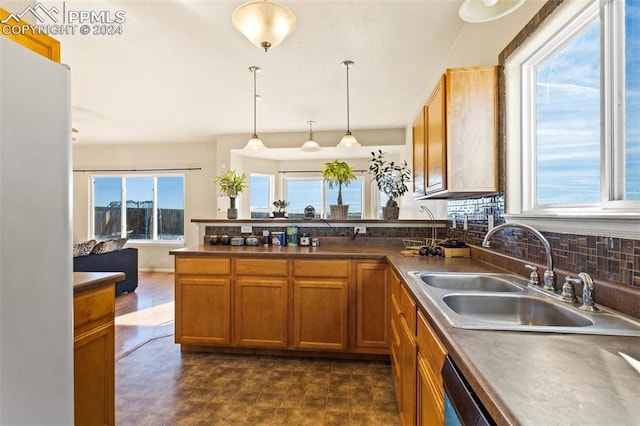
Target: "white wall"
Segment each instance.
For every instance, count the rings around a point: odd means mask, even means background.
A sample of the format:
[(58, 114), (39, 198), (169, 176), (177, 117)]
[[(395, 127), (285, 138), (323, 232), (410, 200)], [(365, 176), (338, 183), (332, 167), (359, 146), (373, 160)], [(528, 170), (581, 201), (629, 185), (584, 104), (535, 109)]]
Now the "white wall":
[[(152, 168), (199, 168), (203, 170), (184, 171), (185, 181), (185, 246), (197, 245), (197, 226), (191, 223), (191, 219), (212, 218), (216, 204), (215, 187), (211, 183), (215, 175), (213, 168), (215, 161), (215, 144), (177, 144), (85, 145), (79, 144), (73, 145), (73, 170), (100, 169), (123, 169), (118, 174), (130, 174), (125, 170)], [(73, 172), (73, 241), (78, 242), (90, 239), (91, 231), (89, 226), (90, 208), (90, 181), (91, 173)], [(158, 243), (144, 243), (129, 241), (126, 246), (139, 248), (139, 270), (173, 270), (173, 257), (168, 254), (170, 250), (181, 246)]]

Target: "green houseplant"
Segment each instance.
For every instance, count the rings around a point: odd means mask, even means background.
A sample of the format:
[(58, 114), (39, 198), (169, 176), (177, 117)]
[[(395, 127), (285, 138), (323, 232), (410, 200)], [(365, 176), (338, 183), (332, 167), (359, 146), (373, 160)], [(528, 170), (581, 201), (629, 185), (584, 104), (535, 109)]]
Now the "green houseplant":
[(246, 182), (247, 176), (244, 174), (236, 174), (235, 170), (230, 170), (227, 172), (216, 176), (212, 183), (217, 184), (222, 194), (223, 194), (230, 198), (230, 206), (227, 212), (227, 219), (237, 219), (238, 213), (236, 206), (236, 198), (246, 187)]
[(342, 186), (347, 187), (356, 177), (353, 172), (353, 168), (345, 162), (337, 159), (332, 162), (325, 163), (325, 165), (321, 170), (323, 177), (323, 181), (327, 183), (330, 189), (333, 189), (336, 185), (338, 188), (337, 204), (330, 205), (332, 219), (343, 220), (347, 218), (348, 210), (349, 206), (342, 203)]
[(386, 194), (388, 198), (386, 204), (383, 208), (383, 218), (386, 220), (397, 220), (399, 216), (399, 208), (397, 203), (397, 199), (409, 191), (406, 184), (411, 178), (411, 173), (405, 160), (402, 164), (395, 164), (393, 161), (389, 162), (384, 159), (385, 153), (380, 150), (377, 152), (372, 152), (368, 171), (376, 182), (378, 189)]

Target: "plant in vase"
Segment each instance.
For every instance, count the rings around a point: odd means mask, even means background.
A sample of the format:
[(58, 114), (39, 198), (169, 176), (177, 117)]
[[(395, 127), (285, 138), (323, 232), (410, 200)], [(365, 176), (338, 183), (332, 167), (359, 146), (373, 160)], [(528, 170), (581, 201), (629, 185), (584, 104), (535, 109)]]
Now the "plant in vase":
[(227, 172), (216, 176), (212, 183), (218, 185), (220, 192), (230, 198), (230, 206), (227, 212), (227, 219), (237, 219), (238, 213), (236, 206), (236, 198), (246, 187), (246, 182), (247, 176), (244, 174), (236, 174), (235, 170), (230, 170)]
[(284, 200), (278, 200), (272, 203), (276, 210), (273, 213), (274, 218), (282, 218), (286, 217), (286, 207), (291, 203)]
[(337, 204), (330, 205), (332, 219), (343, 220), (347, 219), (349, 205), (345, 205), (342, 201), (342, 186), (347, 187), (356, 177), (353, 172), (353, 168), (345, 162), (337, 159), (332, 162), (325, 163), (325, 167), (321, 169), (323, 177), (323, 181), (327, 183), (330, 189), (333, 189), (336, 185), (338, 188)]
[(397, 220), (399, 216), (399, 208), (397, 203), (397, 199), (409, 191), (406, 184), (411, 178), (411, 174), (406, 161), (399, 165), (394, 163), (393, 161), (389, 162), (384, 159), (385, 153), (379, 150), (378, 153), (372, 152), (372, 156), (368, 170), (374, 180), (376, 181), (378, 189), (386, 194), (388, 198), (386, 204), (383, 208), (383, 218), (386, 220)]

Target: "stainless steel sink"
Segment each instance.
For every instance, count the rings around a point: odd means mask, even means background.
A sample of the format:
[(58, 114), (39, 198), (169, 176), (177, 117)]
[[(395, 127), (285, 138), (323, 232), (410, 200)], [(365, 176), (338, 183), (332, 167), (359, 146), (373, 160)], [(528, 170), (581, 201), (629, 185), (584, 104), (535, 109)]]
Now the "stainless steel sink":
[(443, 302), (455, 313), (471, 320), (475, 320), (497, 324), (529, 326), (582, 327), (593, 325), (592, 321), (577, 312), (561, 305), (537, 298), (528, 296), (518, 296), (486, 294), (449, 294), (442, 297)]
[[(465, 291), (510, 292), (519, 292), (523, 291), (523, 287), (515, 283), (522, 280), (518, 277), (505, 274), (483, 274), (461, 273), (425, 273), (418, 276), (427, 285), (435, 288), (452, 290)], [(524, 285), (527, 285), (525, 280)]]
[(562, 302), (559, 296), (546, 293), (527, 285), (527, 280), (519, 276), (508, 274), (462, 273), (437, 273), (417, 271), (410, 273), (416, 284), (413, 288), (418, 294), (422, 294), (431, 300), (454, 327), (471, 329), (586, 334), (640, 336), (640, 321), (600, 306), (600, 312), (589, 312), (578, 309), (576, 305)]

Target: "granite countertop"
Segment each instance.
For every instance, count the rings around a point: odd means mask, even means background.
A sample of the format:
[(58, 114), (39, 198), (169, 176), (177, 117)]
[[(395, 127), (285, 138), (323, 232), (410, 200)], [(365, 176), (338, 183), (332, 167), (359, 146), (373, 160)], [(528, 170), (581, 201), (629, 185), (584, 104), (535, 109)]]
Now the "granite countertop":
[(125, 274), (121, 272), (73, 272), (73, 292), (76, 294), (91, 290), (112, 283), (121, 281), (125, 279)]
[[(409, 271), (442, 271), (505, 272), (497, 268), (470, 258), (406, 257), (400, 254), (400, 249), (385, 247), (283, 247), (201, 246), (170, 251), (173, 255), (234, 256), (268, 257), (272, 256), (354, 258), (386, 258), (399, 273), (417, 300), (419, 308), (432, 324), (454, 360), (494, 419), (499, 424), (547, 425), (560, 424), (640, 425), (640, 405), (637, 400), (640, 393), (640, 338), (634, 337), (478, 330), (465, 330), (452, 327), (443, 315), (408, 274)], [(621, 354), (632, 358), (628, 362)]]

